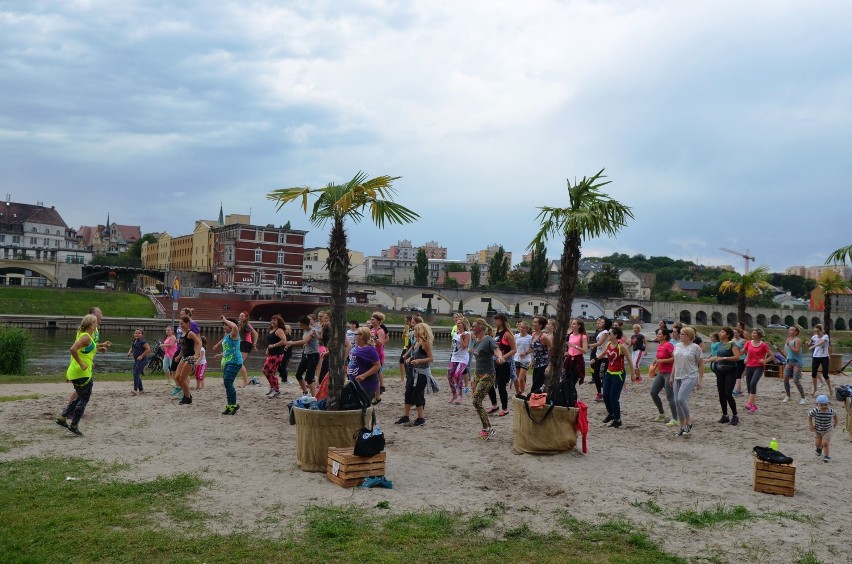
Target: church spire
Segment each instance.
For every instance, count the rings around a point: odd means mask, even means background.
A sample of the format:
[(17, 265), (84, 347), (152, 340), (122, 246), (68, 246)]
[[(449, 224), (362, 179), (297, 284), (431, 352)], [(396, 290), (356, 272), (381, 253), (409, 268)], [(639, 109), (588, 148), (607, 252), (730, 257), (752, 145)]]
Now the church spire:
[(218, 219), (218, 222), (220, 225), (224, 225), (224, 220), (222, 203), (220, 200), (220, 207)]
[(104, 232), (105, 237), (110, 235), (110, 222), (109, 211), (104, 231)]

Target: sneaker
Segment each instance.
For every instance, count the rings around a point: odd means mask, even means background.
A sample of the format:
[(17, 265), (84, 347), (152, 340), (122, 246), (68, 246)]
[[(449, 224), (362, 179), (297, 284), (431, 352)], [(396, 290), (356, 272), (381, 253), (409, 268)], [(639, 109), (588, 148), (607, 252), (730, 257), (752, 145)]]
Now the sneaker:
[(399, 425), (409, 423), (411, 419), (407, 416), (401, 416), (396, 422), (395, 420), (395, 424)]
[(734, 396), (738, 396), (743, 394), (739, 391), (740, 390), (735, 389), (732, 391), (732, 395)]
[(686, 432), (687, 434), (690, 433), (693, 428), (694, 425), (692, 424), (688, 424), (686, 428)]
[(489, 429), (481, 431), (480, 434), (481, 438), (486, 441), (490, 439), (495, 436), (496, 432), (493, 428), (489, 428)]
[(823, 456), (822, 455), (822, 449), (820, 448), (816, 448), (815, 451), (817, 457)]
[(412, 425), (413, 426), (421, 426), (425, 425), (426, 421), (425, 418), (416, 418)]
[(733, 415), (731, 418), (730, 424), (733, 426), (737, 426), (739, 422), (739, 418), (737, 415)]
[(275, 391), (270, 389), (265, 395), (267, 398), (271, 398)]
[(240, 409), (240, 405), (238, 404), (236, 404), (232, 406), (231, 416), (232, 415), (233, 415)]
[(82, 432), (81, 432), (76, 424), (72, 424), (67, 427), (70, 432), (78, 436), (83, 436)]
[(175, 386), (170, 394), (172, 398), (173, 397), (176, 397), (182, 391), (181, 387), (177, 386)]
[(527, 399), (525, 395), (521, 393), (516, 393), (515, 396), (515, 398), (522, 399), (522, 400)]
[(723, 415), (717, 423), (724, 424), (730, 423), (730, 418), (727, 416), (729, 415)]
[(232, 415), (233, 413), (233, 409), (231, 405), (226, 405), (226, 406), (223, 412), (222, 411), (222, 415)]
[(829, 463), (831, 461), (831, 457), (827, 455), (823, 457), (823, 462), (825, 463)]
[(131, 396), (137, 396), (137, 392), (138, 391), (134, 390), (131, 392)]
[(759, 409), (757, 405), (758, 404), (750, 404), (752, 405), (751, 410), (750, 408), (751, 413), (755, 413)]
[(487, 414), (492, 414), (498, 411), (498, 406), (494, 405), (496, 406), (493, 406), (487, 410)]
[(667, 421), (668, 417), (664, 414), (659, 414), (651, 421), (656, 422), (663, 422)]
[(501, 409), (499, 412), (498, 416), (501, 417), (507, 416), (509, 412), (510, 411)]
[(677, 426), (679, 425), (679, 421), (676, 419), (672, 419), (665, 425), (668, 427), (672, 427)]
[(468, 387), (464, 387), (463, 390), (463, 394), (469, 394), (470, 392), (470, 388)]
[(620, 428), (622, 425), (622, 421), (617, 419), (615, 419), (610, 423), (609, 427), (616, 428)]
[(597, 393), (594, 401), (597, 402), (602, 402), (603, 400), (602, 395), (601, 393)]
[(280, 397), (281, 394), (280, 391), (274, 391), (270, 396), (270, 398), (276, 398)]
[(800, 405), (806, 405), (808, 403), (806, 399), (805, 398), (801, 398), (798, 403)]
[(782, 403), (789, 403), (791, 398), (788, 396), (787, 396), (783, 398)]
[(67, 429), (68, 427), (67, 419), (63, 416), (61, 416), (56, 419), (56, 424), (63, 427)]
[(677, 433), (674, 435), (680, 437), (685, 436), (686, 432), (685, 428), (681, 427)]
[(188, 405), (192, 404), (192, 396), (186, 396), (180, 400), (179, 405)]
[(610, 414), (609, 413), (603, 421), (603, 423), (608, 423), (614, 420), (615, 419), (614, 415)]

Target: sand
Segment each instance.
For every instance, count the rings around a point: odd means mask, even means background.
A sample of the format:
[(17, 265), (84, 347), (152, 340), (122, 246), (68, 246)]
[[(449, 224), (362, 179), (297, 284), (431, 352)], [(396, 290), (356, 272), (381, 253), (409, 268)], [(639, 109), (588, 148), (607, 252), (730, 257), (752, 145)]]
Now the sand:
[[(196, 507), (216, 517), (208, 524), (213, 531), (226, 515), (226, 531), (239, 530), (274, 536), (289, 528), (308, 504), (351, 504), (370, 508), (387, 499), (392, 510), (439, 509), (473, 514), (502, 503), (507, 510), (495, 534), (526, 524), (534, 531), (550, 531), (555, 515), (564, 510), (584, 521), (599, 522), (623, 517), (643, 528), (668, 551), (695, 560), (790, 562), (808, 550), (826, 562), (850, 562), (849, 536), (852, 513), (848, 490), (852, 453), (844, 428), (845, 412), (841, 403), (832, 402), (841, 419), (832, 444), (833, 462), (826, 464), (816, 457), (805, 418), (809, 405), (782, 404), (782, 382), (767, 378), (760, 383), (759, 411), (752, 416), (741, 407), (742, 425), (735, 427), (716, 423), (720, 415), (714, 377), (710, 376), (690, 402), (697, 422), (689, 438), (677, 438), (673, 429), (650, 421), (657, 413), (648, 395), (649, 381), (631, 385), (622, 402), (625, 427), (611, 430), (601, 422), (606, 413), (602, 403), (593, 403), (594, 386), (580, 386), (580, 397), (590, 404), (590, 452), (542, 456), (512, 454), (512, 416), (492, 419), (498, 434), (487, 443), (478, 437), (479, 423), (467, 395), (463, 406), (448, 405), (446, 392), (427, 397), (427, 426), (406, 429), (392, 423), (401, 413), (402, 385), (393, 377), (379, 409), (379, 421), (387, 436), (387, 474), (395, 489), (347, 490), (328, 482), (323, 474), (300, 472), (295, 461), (295, 429), (287, 423), (286, 398), (295, 397), (299, 387), (288, 384), (281, 399), (265, 399), (265, 385), (239, 390), (240, 413), (223, 417), (224, 393), (220, 379), (208, 379), (208, 389), (196, 393), (193, 406), (180, 406), (169, 399), (166, 381), (147, 379), (145, 396), (130, 397), (131, 383), (97, 383), (81, 428), (86, 436), (78, 438), (53, 423), (71, 389), (67, 383), (0, 385), (0, 396), (39, 394), (38, 399), (0, 403), (0, 431), (23, 443), (0, 455), (0, 460), (59, 454), (131, 465), (120, 477), (140, 481), (175, 473), (194, 473), (208, 481), (194, 501)], [(753, 492), (753, 445), (767, 445), (776, 436), (781, 451), (797, 460), (796, 494), (793, 498)], [(741, 505), (763, 517), (735, 525), (694, 528), (672, 518), (678, 511), (712, 509), (718, 504)], [(778, 512), (802, 516), (805, 522), (766, 515)], [(656, 515), (646, 508), (650, 500), (663, 510)], [(850, 383), (849, 376), (836, 378), (833, 384)]]

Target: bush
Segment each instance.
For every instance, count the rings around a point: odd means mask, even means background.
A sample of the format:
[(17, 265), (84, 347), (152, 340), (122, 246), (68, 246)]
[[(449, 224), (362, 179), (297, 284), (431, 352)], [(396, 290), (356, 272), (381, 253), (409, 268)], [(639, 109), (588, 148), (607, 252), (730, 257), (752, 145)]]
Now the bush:
[(30, 354), (31, 340), (31, 335), (27, 330), (16, 328), (4, 328), (0, 327), (0, 374), (23, 374), (25, 370)]

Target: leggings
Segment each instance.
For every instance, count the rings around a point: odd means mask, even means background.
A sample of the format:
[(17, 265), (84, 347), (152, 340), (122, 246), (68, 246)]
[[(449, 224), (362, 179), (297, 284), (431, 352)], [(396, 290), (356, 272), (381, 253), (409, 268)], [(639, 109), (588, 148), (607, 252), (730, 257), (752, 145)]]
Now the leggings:
[(72, 416), (72, 425), (77, 425), (83, 414), (90, 399), (93, 386), (93, 380), (90, 376), (89, 378), (82, 378), (71, 380), (71, 382), (77, 395), (69, 403), (61, 415), (66, 418)]
[[(499, 393), (501, 405), (503, 410), (508, 410), (508, 394), (507, 387), (511, 379), (511, 368), (510, 363), (506, 362), (502, 364), (496, 364), (496, 388)], [(497, 404), (497, 396), (493, 387), (489, 390), (488, 394), (493, 406)]]
[(748, 389), (748, 394), (756, 394), (757, 385), (764, 372), (764, 367), (759, 366), (757, 367), (747, 367), (745, 372)]
[(451, 393), (452, 393), (453, 397), (461, 396), (463, 392), (463, 375), (468, 363), (464, 362), (451, 362), (449, 366), (447, 377)]
[(542, 388), (545, 382), (545, 374), (547, 365), (542, 366), (535, 366), (533, 369), (533, 373), (531, 393), (541, 393)]
[(483, 407), (482, 403), (486, 395), (493, 392), (495, 378), (495, 374), (477, 374), (474, 381), (474, 385), (473, 398), (472, 402), (481, 421), (483, 429), (488, 429), (491, 425), (486, 411)]
[(786, 394), (789, 398), (791, 389), (790, 386), (790, 380), (792, 378), (802, 398), (805, 399), (805, 392), (800, 382), (801, 374), (801, 365), (797, 362), (788, 360), (784, 370), (784, 386)]
[(234, 363), (227, 363), (223, 368), (223, 383), (225, 388), (227, 400), (227, 405), (230, 406), (236, 405), (237, 399), (236, 390), (234, 386), (234, 382), (241, 369), (242, 365)]
[(698, 382), (697, 378), (693, 378), (675, 379), (673, 389), (675, 396), (675, 403), (677, 411), (677, 416), (678, 420), (683, 421), (691, 418), (688, 403), (689, 396)]
[(721, 362), (717, 362), (714, 369), (717, 379), (717, 389), (721, 408), (723, 415), (728, 415), (728, 406), (732, 415), (737, 415), (737, 408), (735, 400), (732, 393), (736, 382), (736, 377), (737, 371), (736, 366), (724, 366)]
[(598, 394), (602, 394), (602, 388), (604, 379), (607, 372), (608, 366), (608, 359), (598, 359), (596, 363), (595, 368), (593, 368), (593, 381), (596, 387)]
[(608, 414), (614, 416), (616, 420), (621, 420), (620, 396), (624, 385), (625, 375), (623, 372), (615, 373), (607, 372), (603, 384), (603, 398)]
[(659, 396), (660, 392), (665, 388), (666, 398), (670, 408), (672, 419), (676, 419), (676, 408), (674, 398), (673, 388), (669, 383), (669, 378), (672, 373), (664, 373), (658, 372), (652, 383), (650, 394), (660, 414), (664, 414), (664, 408), (661, 400)]
[(822, 369), (823, 377), (827, 384), (829, 379), (828, 369), (829, 363), (829, 357), (812, 357), (812, 378), (817, 379), (820, 366)]
[(276, 392), (279, 392), (279, 382), (278, 369), (284, 358), (283, 354), (278, 355), (270, 355), (266, 357), (263, 367), (263, 372), (270, 386), (270, 389)]

